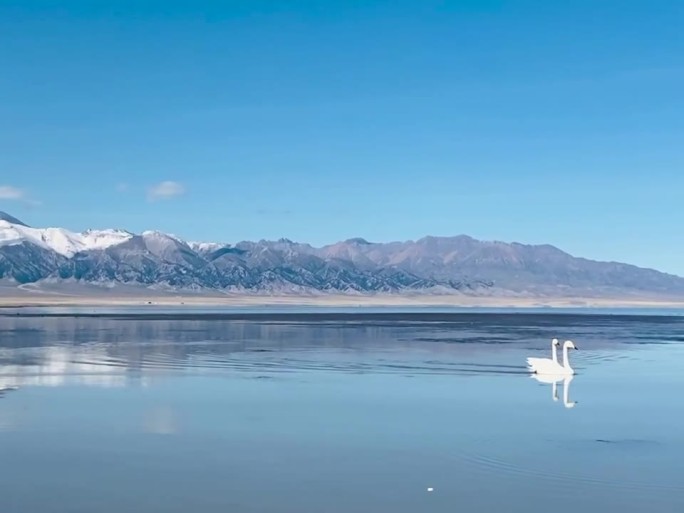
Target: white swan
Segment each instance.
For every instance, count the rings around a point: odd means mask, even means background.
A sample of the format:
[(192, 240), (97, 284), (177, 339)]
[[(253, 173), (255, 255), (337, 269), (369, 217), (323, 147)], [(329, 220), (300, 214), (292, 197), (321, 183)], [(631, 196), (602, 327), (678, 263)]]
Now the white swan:
[(563, 370), (563, 374), (568, 375), (574, 375), (574, 370), (570, 365), (569, 359), (568, 350), (569, 349), (577, 350), (578, 349), (575, 345), (571, 340), (566, 340), (563, 345), (563, 364), (562, 366)]
[(526, 359), (529, 370), (536, 373), (548, 368), (549, 370), (560, 366), (557, 356), (557, 346), (560, 346), (558, 339), (554, 338), (551, 343), (552, 351), (552, 359), (544, 358), (536, 358), (530, 357)]
[(573, 375), (574, 371), (569, 362), (568, 349), (573, 349), (577, 350), (577, 348), (573, 342), (569, 340), (566, 340), (563, 345), (563, 363), (562, 365), (557, 361), (550, 359), (528, 358), (527, 363), (530, 371), (537, 374), (561, 375), (562, 376)]

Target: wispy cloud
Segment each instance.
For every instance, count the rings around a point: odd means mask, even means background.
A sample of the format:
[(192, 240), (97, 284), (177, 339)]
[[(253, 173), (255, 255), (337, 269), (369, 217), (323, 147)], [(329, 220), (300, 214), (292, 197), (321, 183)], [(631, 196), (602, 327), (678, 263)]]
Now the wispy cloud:
[(126, 183), (118, 183), (116, 186), (116, 191), (121, 193), (126, 192), (129, 190), (129, 185)]
[(26, 198), (26, 195), (24, 190), (12, 186), (6, 185), (0, 185), (0, 199), (11, 200), (22, 200)]
[(172, 181), (164, 181), (149, 188), (148, 193), (148, 201), (154, 201), (173, 198), (185, 194), (186, 190), (182, 184)]
[(0, 200), (4, 200), (21, 202), (26, 206), (31, 208), (40, 206), (42, 203), (35, 199), (30, 197), (25, 190), (14, 186), (6, 185), (0, 185)]

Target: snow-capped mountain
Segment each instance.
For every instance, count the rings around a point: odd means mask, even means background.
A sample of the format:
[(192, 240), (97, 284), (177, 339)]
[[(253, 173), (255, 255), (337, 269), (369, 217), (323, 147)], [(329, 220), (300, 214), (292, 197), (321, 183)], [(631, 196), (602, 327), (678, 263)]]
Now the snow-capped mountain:
[(70, 282), (111, 286), (117, 284), (201, 290), (278, 292), (345, 292), (349, 293), (390, 292), (453, 293), (519, 295), (609, 295), (613, 297), (625, 295), (684, 297), (684, 278), (619, 263), (598, 262), (574, 257), (552, 246), (479, 241), (466, 236), (448, 237), (426, 237), (417, 241), (386, 243), (371, 243), (362, 239), (351, 239), (320, 248), (284, 239), (276, 241), (241, 242), (234, 244), (187, 242), (173, 235), (152, 231), (137, 235), (124, 230), (93, 230), (77, 233), (60, 228), (33, 229), (10, 215), (0, 212), (0, 280), (18, 285)]
[(120, 230), (89, 230), (82, 233), (76, 233), (60, 228), (53, 228), (37, 229), (29, 227), (20, 221), (2, 212), (0, 218), (0, 246), (9, 246), (21, 244), (25, 242), (59, 254), (66, 257), (71, 257), (77, 253), (84, 251), (99, 250), (124, 242), (132, 237), (130, 233)]

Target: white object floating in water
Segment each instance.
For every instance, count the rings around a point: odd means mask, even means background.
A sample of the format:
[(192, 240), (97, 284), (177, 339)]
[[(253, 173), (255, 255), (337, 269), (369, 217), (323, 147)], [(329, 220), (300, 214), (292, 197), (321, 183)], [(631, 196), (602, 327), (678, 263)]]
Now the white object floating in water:
[(552, 342), (552, 359), (544, 358), (527, 358), (528, 370), (536, 374), (572, 375), (575, 373), (569, 363), (568, 349), (577, 349), (574, 343), (567, 339), (563, 345), (563, 362), (562, 364), (557, 360), (556, 345), (558, 341), (555, 338)]
[(434, 490), (434, 488), (432, 487), (428, 487), (427, 490), (429, 492), (433, 492)]

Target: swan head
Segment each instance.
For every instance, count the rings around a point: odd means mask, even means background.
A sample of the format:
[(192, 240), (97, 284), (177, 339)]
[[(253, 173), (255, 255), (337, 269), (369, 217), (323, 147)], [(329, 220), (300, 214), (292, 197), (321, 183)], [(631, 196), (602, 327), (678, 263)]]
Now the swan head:
[(552, 341), (552, 344), (555, 346), (560, 346), (560, 343), (558, 339), (556, 338), (555, 337)]
[(574, 343), (570, 340), (566, 340), (563, 346), (564, 348), (577, 350), (578, 349)]

